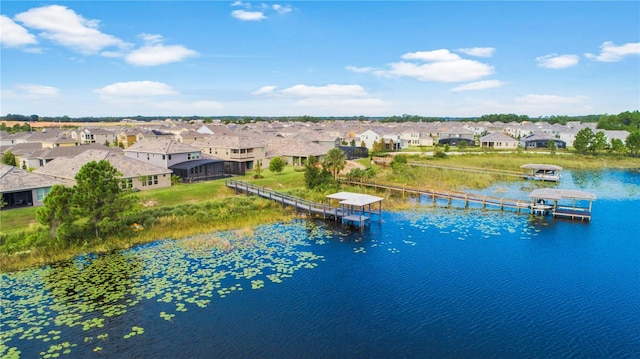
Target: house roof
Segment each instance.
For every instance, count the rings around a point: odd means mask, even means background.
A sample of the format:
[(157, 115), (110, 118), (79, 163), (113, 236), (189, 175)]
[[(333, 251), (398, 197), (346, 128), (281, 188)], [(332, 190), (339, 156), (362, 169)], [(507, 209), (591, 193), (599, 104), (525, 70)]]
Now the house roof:
[(153, 153), (162, 154), (171, 154), (195, 152), (200, 152), (201, 149), (178, 142), (170, 138), (162, 138), (158, 139), (150, 138), (145, 138), (135, 143), (123, 151), (126, 152)]
[(193, 142), (191, 146), (202, 148), (218, 148), (241, 149), (247, 149), (265, 147), (265, 142), (245, 135), (239, 136), (229, 136), (225, 135), (221, 136), (211, 135), (210, 136)]
[(10, 165), (0, 164), (0, 191), (4, 193), (9, 192), (14, 192), (34, 189), (51, 187), (54, 185), (59, 184), (64, 185), (64, 182), (59, 180), (48, 177), (44, 175), (30, 172)]
[(105, 150), (88, 150), (72, 158), (58, 158), (48, 163), (41, 168), (35, 170), (35, 172), (59, 178), (71, 179), (75, 179), (75, 176), (84, 165), (92, 161), (106, 160), (121, 173), (123, 178), (132, 178), (144, 175), (151, 175), (170, 174), (171, 170), (157, 166)]
[(332, 147), (294, 138), (279, 138), (275, 137), (268, 140), (266, 147), (266, 157), (285, 156), (307, 157), (308, 156), (324, 156)]
[(480, 142), (498, 142), (496, 141), (505, 142), (517, 142), (517, 139), (514, 138), (510, 136), (500, 132), (496, 132), (489, 134), (480, 138)]

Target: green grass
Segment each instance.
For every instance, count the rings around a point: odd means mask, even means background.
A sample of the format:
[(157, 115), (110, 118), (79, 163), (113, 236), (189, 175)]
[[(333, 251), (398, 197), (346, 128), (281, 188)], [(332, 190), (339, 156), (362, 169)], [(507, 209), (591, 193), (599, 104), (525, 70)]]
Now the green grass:
[(14, 233), (26, 230), (39, 228), (40, 226), (36, 220), (36, 215), (37, 207), (26, 207), (17, 209), (5, 210), (0, 210), (0, 233)]

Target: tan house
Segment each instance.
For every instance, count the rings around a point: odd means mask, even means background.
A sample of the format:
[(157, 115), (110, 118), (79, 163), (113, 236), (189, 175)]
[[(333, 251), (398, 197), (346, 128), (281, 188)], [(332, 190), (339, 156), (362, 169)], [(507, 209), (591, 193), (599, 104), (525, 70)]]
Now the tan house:
[(238, 173), (253, 169), (258, 161), (263, 161), (265, 158), (265, 142), (261, 141), (248, 136), (226, 136), (228, 135), (219, 136), (213, 135), (193, 142), (191, 146), (198, 148), (204, 153), (224, 160), (230, 164), (235, 163), (238, 169), (244, 168), (244, 170), (229, 173)]
[(172, 171), (168, 169), (160, 167), (105, 150), (87, 150), (78, 155), (71, 158), (57, 158), (33, 172), (63, 181), (69, 186), (76, 185), (75, 176), (84, 165), (92, 161), (97, 161), (106, 160), (122, 174), (121, 179), (121, 183), (123, 190), (128, 188), (141, 190), (170, 187)]
[(482, 137), (479, 141), (482, 148), (501, 149), (506, 149), (513, 150), (518, 148), (519, 142), (518, 140), (510, 136), (500, 132), (496, 132)]

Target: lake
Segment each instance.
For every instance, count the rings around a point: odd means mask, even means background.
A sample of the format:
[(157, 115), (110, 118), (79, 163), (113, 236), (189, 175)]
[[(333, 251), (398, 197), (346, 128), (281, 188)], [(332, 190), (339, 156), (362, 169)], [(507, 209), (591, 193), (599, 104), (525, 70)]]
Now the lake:
[[(251, 230), (220, 232), (179, 240), (163, 240), (110, 255), (77, 258), (74, 262), (2, 275), (0, 357), (208, 358), (640, 358), (640, 173), (625, 171), (564, 171), (559, 188), (580, 189), (597, 194), (591, 223), (488, 210), (435, 206), (427, 199), (410, 211), (388, 212), (362, 230), (346, 228), (329, 221), (300, 219), (290, 223), (265, 226)], [(526, 199), (525, 187), (537, 186), (536, 182), (499, 183), (478, 193)]]

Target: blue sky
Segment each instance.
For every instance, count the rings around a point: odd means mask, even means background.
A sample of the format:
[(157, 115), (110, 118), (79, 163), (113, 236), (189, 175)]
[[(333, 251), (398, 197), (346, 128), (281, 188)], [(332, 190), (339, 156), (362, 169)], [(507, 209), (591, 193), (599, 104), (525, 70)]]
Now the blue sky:
[(1, 1), (1, 114), (56, 116), (227, 116), (379, 116), (404, 115), (472, 117), (495, 113), (514, 113), (533, 117), (559, 115), (615, 114), (640, 109), (640, 2), (523, 2), (341, 1), (243, 2), (203, 1), (89, 1), (51, 2)]

